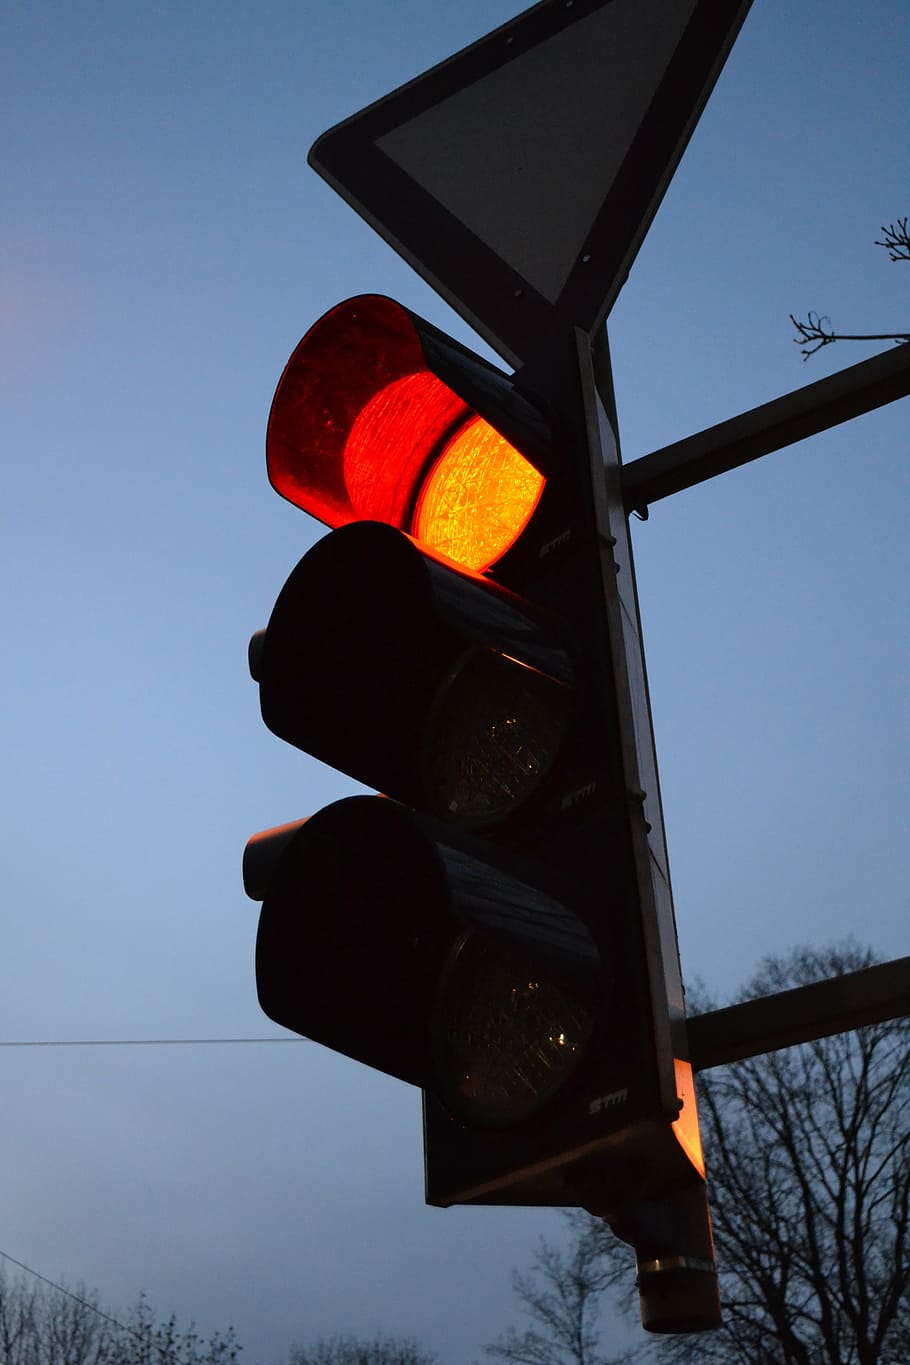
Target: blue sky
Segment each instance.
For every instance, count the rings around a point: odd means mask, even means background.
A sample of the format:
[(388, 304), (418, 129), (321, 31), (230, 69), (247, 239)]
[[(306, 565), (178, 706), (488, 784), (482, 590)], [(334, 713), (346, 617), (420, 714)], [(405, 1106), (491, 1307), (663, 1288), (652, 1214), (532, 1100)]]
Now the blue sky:
[[(386, 292), (472, 345), (461, 322), (304, 164), (317, 134), (521, 10), (505, 1), (334, 0), (333, 4), (9, 2), (1, 25), (0, 376), (5, 666), (0, 677), (3, 736), (4, 953), (0, 954), (0, 1040), (247, 1036), (276, 1033), (256, 1005), (252, 958), (257, 912), (240, 887), (240, 852), (253, 830), (306, 814), (353, 787), (264, 731), (245, 649), (292, 566), (322, 530), (269, 490), (262, 451), (269, 403), (283, 365), (303, 331), (332, 304), (358, 292)], [(657, 505), (634, 539), (684, 973), (732, 993), (765, 953), (854, 934), (887, 957), (907, 953), (907, 407), (904, 401)], [(194, 1318), (205, 1333), (235, 1324), (250, 1361), (281, 1361), (291, 1341), (335, 1330), (412, 1332), (459, 1365), (514, 1319), (508, 1275), (555, 1216), (534, 1211), (434, 1210), (423, 1207), (418, 1095), (407, 1088), (305, 1043), (263, 1047), (3, 1049), (4, 1177), (1, 1249), (52, 1276), (84, 1281), (115, 1306), (146, 1290), (156, 1308)], [(816, 309), (847, 331), (907, 329), (910, 272), (873, 245), (881, 224), (908, 212), (908, 21), (904, 0), (757, 0), (610, 319), (623, 454), (629, 460), (880, 350), (837, 345), (803, 365), (786, 315)]]

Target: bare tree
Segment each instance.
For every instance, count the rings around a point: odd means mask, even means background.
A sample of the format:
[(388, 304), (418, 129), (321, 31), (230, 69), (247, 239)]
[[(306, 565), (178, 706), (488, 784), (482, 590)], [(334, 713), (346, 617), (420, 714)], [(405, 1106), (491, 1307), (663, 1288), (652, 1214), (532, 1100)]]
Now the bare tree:
[(10, 1279), (0, 1269), (0, 1360), (5, 1365), (106, 1365), (106, 1352), (110, 1322), (101, 1311), (95, 1294), (80, 1286), (77, 1290), (57, 1289), (40, 1280)]
[[(699, 1091), (726, 1326), (696, 1352), (688, 1342), (674, 1343), (676, 1358), (760, 1365), (900, 1365), (910, 1357), (910, 1022), (904, 1018), (741, 1062), (703, 1075)], [(854, 947), (820, 953), (806, 949), (767, 964), (752, 983), (748, 995), (762, 995), (873, 965), (873, 956)]]
[(111, 1329), (106, 1352), (101, 1359), (100, 1365), (237, 1365), (241, 1348), (237, 1344), (232, 1327), (205, 1340), (196, 1332), (193, 1323), (182, 1327), (173, 1313), (167, 1319), (158, 1319), (143, 1297), (127, 1316), (119, 1330)]
[[(848, 334), (835, 331), (830, 318), (810, 311), (805, 321), (801, 321), (791, 314), (789, 319), (797, 332), (794, 342), (800, 346), (804, 361), (824, 347), (838, 341), (881, 341), (890, 340), (900, 344), (910, 342), (910, 333), (888, 334)], [(906, 216), (889, 225), (882, 225), (883, 239), (874, 242), (887, 250), (891, 261), (910, 260), (910, 233), (908, 229), (908, 219)]]
[(518, 1365), (612, 1365), (619, 1365), (627, 1354), (604, 1354), (600, 1313), (606, 1290), (619, 1293), (623, 1285), (631, 1286), (633, 1261), (627, 1247), (624, 1259), (606, 1254), (603, 1224), (578, 1210), (564, 1214), (571, 1236), (569, 1248), (564, 1252), (541, 1237), (528, 1274), (513, 1273), (513, 1288), (533, 1325), (521, 1331), (511, 1328), (498, 1341), (484, 1348), (488, 1356)]
[[(908, 1365), (910, 1353), (910, 1021), (904, 1018), (718, 1068), (699, 1077), (698, 1094), (725, 1323), (716, 1333), (664, 1338), (650, 1347), (651, 1358), (704, 1365)], [(744, 993), (749, 998), (872, 966), (872, 954), (850, 946), (818, 952), (807, 948), (767, 962)], [(575, 1235), (586, 1240), (592, 1281), (598, 1272), (598, 1251), (590, 1252), (589, 1238), (598, 1249), (606, 1287), (616, 1283), (613, 1270), (627, 1271), (627, 1250), (591, 1218)], [(538, 1256), (534, 1273), (540, 1294), (556, 1292), (555, 1277), (565, 1277), (559, 1261)], [(527, 1357), (499, 1351), (500, 1358), (520, 1362)], [(532, 1297), (522, 1299), (539, 1324)]]
[(173, 1316), (164, 1321), (157, 1320), (144, 1298), (121, 1321), (102, 1309), (97, 1294), (80, 1286), (75, 1289), (51, 1284), (39, 1277), (8, 1279), (0, 1269), (0, 1362), (4, 1365), (236, 1365), (239, 1351), (232, 1330), (204, 1341), (191, 1327), (181, 1328)]
[(379, 1334), (371, 1339), (359, 1339), (349, 1335), (337, 1335), (319, 1340), (309, 1347), (295, 1346), (290, 1354), (290, 1365), (437, 1365), (438, 1357), (433, 1353), (422, 1348), (413, 1339), (390, 1337)]

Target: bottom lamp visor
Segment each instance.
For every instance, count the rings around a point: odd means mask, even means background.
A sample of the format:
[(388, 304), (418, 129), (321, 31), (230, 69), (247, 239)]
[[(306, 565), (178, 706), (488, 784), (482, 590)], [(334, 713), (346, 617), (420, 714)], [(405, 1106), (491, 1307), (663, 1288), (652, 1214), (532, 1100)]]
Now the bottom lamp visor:
[[(598, 977), (599, 955), (585, 924), (566, 906), (561, 887), (543, 889), (534, 879), (536, 867), (490, 849), (463, 832), (380, 797), (352, 797), (335, 803), (304, 822), (282, 850), (264, 896), (257, 943), (257, 985), (261, 1007), (275, 1022), (364, 1063), (437, 1094), (452, 1112), (478, 1123), (511, 1122), (538, 1107), (571, 1070), (591, 1031), (591, 985)], [(508, 1053), (518, 1081), (494, 1075), (492, 1060), (498, 1049)], [(477, 1098), (465, 1098), (464, 1067), (476, 1076)]]

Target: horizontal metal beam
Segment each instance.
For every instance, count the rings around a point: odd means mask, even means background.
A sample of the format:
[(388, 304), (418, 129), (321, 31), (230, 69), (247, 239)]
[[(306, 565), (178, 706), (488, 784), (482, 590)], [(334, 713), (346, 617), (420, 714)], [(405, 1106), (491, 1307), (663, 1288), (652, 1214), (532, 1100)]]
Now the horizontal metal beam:
[(620, 470), (626, 511), (644, 513), (649, 504), (907, 395), (910, 391), (910, 344), (903, 344), (627, 464)]
[(693, 1070), (699, 1071), (910, 1014), (910, 956), (883, 964), (696, 1016), (686, 1022)]

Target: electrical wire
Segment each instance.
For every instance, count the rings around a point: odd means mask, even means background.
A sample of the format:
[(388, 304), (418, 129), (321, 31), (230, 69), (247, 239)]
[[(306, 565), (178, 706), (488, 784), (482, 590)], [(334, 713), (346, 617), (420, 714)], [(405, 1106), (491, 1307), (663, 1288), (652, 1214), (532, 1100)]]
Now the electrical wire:
[(198, 1045), (224, 1045), (276, 1043), (298, 1043), (309, 1041), (302, 1037), (272, 1037), (224, 1038), (187, 1038), (113, 1039), (41, 1040), (0, 1040), (0, 1048), (27, 1047), (80, 1047), (135, 1046)]
[[(298, 1043), (308, 1041), (300, 1037), (250, 1037), (246, 1038), (122, 1039), (50, 1040), (0, 1040), (0, 1047), (74, 1047), (129, 1046), (255, 1044), (272, 1043)], [(0, 1257), (22, 1270), (101, 1318), (119, 1330), (125, 1332), (141, 1343), (146, 1339), (134, 1329), (105, 1312), (96, 1305), (56, 1282), (0, 1248)], [(179, 1365), (176, 1357), (164, 1347), (154, 1346), (164, 1360)]]

